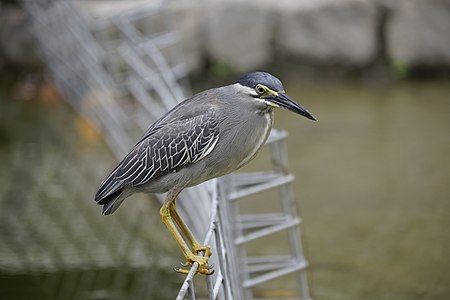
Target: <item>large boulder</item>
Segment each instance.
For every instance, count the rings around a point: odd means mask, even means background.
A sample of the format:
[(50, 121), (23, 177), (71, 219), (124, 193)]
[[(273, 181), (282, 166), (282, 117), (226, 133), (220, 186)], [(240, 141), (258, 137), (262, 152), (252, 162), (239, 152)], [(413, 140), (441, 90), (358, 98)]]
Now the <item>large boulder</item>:
[(387, 51), (391, 61), (411, 65), (438, 66), (443, 65), (450, 66), (450, 0), (398, 0), (391, 4), (391, 14), (387, 34)]
[(174, 26), (179, 33), (181, 38), (182, 59), (185, 63), (189, 71), (195, 71), (201, 68), (204, 64), (205, 59), (204, 40), (204, 27), (206, 23), (204, 16), (203, 18), (205, 8), (200, 1), (178, 0), (176, 1), (170, 1), (171, 9), (174, 14)]
[(270, 61), (271, 51), (272, 30), (274, 23), (273, 13), (268, 5), (264, 5), (261, 1), (217, 1), (210, 4), (210, 9), (202, 17), (206, 18), (207, 22), (205, 25), (205, 49), (210, 59), (224, 63), (230, 66), (235, 70), (243, 72), (262, 67)]
[(274, 37), (275, 44), (279, 51), (287, 53), (297, 57), (308, 59), (321, 63), (339, 63), (352, 66), (364, 65), (372, 61), (377, 50), (376, 32), (378, 17), (377, 5), (374, 1), (366, 0), (319, 0), (315, 1), (304, 0), (300, 1), (293, 1), (288, 5), (281, 6), (278, 29)]

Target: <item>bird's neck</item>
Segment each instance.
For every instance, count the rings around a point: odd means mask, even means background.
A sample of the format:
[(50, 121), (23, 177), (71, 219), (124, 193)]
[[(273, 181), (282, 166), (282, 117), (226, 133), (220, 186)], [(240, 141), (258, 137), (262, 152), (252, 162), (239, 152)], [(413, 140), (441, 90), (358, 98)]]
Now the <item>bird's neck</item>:
[(271, 107), (267, 108), (269, 109), (258, 111), (259, 118), (254, 119), (258, 124), (252, 123), (249, 127), (248, 134), (245, 142), (241, 143), (243, 144), (252, 145), (248, 150), (246, 155), (242, 159), (239, 164), (238, 169), (245, 165), (251, 160), (252, 160), (259, 150), (265, 143), (270, 133), (273, 123), (273, 111)]

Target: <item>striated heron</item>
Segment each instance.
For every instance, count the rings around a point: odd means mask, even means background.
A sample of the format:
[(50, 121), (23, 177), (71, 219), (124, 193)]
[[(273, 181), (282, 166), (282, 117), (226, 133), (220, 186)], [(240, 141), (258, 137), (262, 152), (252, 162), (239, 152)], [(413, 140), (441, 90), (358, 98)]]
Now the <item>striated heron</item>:
[[(176, 208), (176, 198), (184, 188), (194, 186), (211, 179), (233, 172), (248, 163), (257, 153), (264, 144), (273, 125), (273, 108), (282, 107), (312, 120), (316, 120), (308, 111), (287, 96), (280, 80), (267, 72), (254, 72), (246, 75), (234, 84), (203, 91), (180, 103), (153, 124), (102, 184), (95, 196), (95, 201), (103, 207), (103, 214), (108, 215), (113, 213), (127, 197), (137, 192), (152, 193), (167, 193), (167, 198), (160, 210), (161, 218), (180, 247), (187, 260), (186, 267), (197, 261), (199, 265), (198, 272), (211, 275), (208, 259), (211, 254), (210, 248), (199, 243), (177, 213)], [(177, 272), (187, 273), (189, 270), (181, 268)]]

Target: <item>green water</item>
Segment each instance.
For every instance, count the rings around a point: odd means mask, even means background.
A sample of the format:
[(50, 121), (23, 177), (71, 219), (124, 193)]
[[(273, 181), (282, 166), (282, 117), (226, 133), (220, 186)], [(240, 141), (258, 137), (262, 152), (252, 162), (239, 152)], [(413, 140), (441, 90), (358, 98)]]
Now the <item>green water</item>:
[[(26, 101), (7, 94), (0, 87), (0, 183), (0, 300), (51, 299), (173, 299), (182, 283), (183, 277), (173, 272), (172, 267), (178, 260), (175, 255), (176, 247), (167, 247), (169, 235), (158, 234), (166, 229), (159, 219), (157, 203), (148, 199), (135, 199), (135, 205), (128, 206), (114, 218), (107, 218), (101, 215), (100, 208), (93, 202), (93, 196), (104, 174), (110, 170), (115, 161), (99, 135), (95, 134), (86, 121), (78, 116), (62, 100), (38, 97)], [(127, 219), (127, 213), (131, 213), (133, 217)]]
[[(307, 84), (300, 82), (289, 82), (284, 85), (289, 95), (309, 109), (319, 121), (313, 122), (284, 111), (276, 111), (276, 126), (289, 131), (288, 147), (291, 171), (296, 175), (295, 191), (303, 220), (302, 234), (306, 256), (311, 264), (308, 273), (313, 299), (450, 299), (450, 260), (447, 253), (450, 248), (450, 88), (449, 82), (421, 83), (402, 83), (385, 86), (371, 86), (356, 84)], [(15, 102), (3, 95), (0, 117), (0, 149), (2, 165), (0, 190), (10, 197), (7, 201), (19, 211), (22, 204), (14, 199), (26, 198), (30, 191), (20, 187), (26, 182), (35, 182), (26, 164), (18, 168), (22, 155), (45, 166), (48, 155), (71, 158), (71, 165), (97, 166), (90, 176), (98, 177), (110, 168), (114, 160), (101, 143), (83, 131), (72, 111), (44, 102)], [(23, 255), (23, 273), (15, 274), (8, 269), (0, 269), (0, 299), (130, 299), (130, 287), (148, 284), (144, 293), (135, 292), (131, 295), (144, 295), (149, 299), (164, 299), (175, 294), (183, 278), (156, 268), (151, 270), (127, 269), (130, 275), (113, 288), (110, 278), (119, 271), (110, 269), (65, 271), (57, 273), (27, 272), (30, 256)], [(270, 245), (283, 241), (275, 236), (275, 240), (256, 247), (262, 252), (271, 253)], [(85, 197), (91, 197), (97, 185), (80, 192)], [(274, 205), (266, 199), (258, 199), (261, 209)], [(69, 282), (84, 282), (85, 289), (75, 288)], [(175, 260), (170, 256), (168, 265), (173, 265)], [(87, 206), (88, 213), (98, 208)], [(96, 278), (96, 282), (89, 283), (89, 278)], [(284, 282), (274, 289), (283, 289)], [(0, 233), (5, 234), (3, 224)]]
[(181, 283), (173, 279), (173, 271), (157, 269), (151, 270), (140, 268), (125, 269), (105, 268), (99, 268), (97, 269), (83, 269), (63, 270), (55, 272), (40, 272), (16, 274), (0, 274), (0, 299), (11, 300), (23, 300), (34, 299), (38, 300), (85, 299), (103, 299), (107, 300), (112, 299), (148, 299), (157, 300), (174, 299)]
[(290, 131), (289, 146), (291, 171), (297, 175), (295, 189), (304, 222), (304, 235), (307, 257), (311, 263), (309, 282), (315, 299), (450, 299), (450, 259), (448, 255), (450, 247), (450, 146), (450, 85), (446, 83), (411, 83), (386, 86), (365, 86), (348, 84), (316, 86), (288, 83), (285, 90), (306, 107), (319, 119), (316, 123), (295, 117), (286, 111), (279, 114), (275, 125)]

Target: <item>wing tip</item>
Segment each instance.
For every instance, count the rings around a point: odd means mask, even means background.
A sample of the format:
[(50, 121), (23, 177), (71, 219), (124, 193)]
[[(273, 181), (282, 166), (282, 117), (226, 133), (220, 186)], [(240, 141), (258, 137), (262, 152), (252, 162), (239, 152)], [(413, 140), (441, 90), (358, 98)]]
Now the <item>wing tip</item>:
[(103, 205), (102, 212), (103, 215), (109, 215), (115, 212), (121, 204), (126, 197), (123, 193), (123, 188), (121, 188), (113, 193), (104, 197), (100, 199), (96, 199), (97, 204), (102, 205)]

